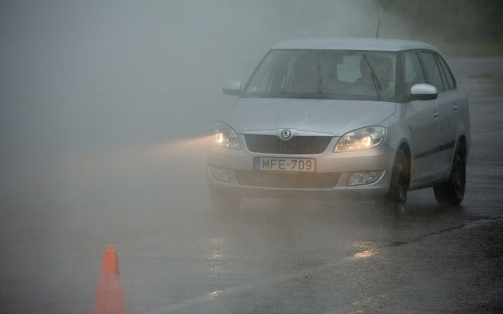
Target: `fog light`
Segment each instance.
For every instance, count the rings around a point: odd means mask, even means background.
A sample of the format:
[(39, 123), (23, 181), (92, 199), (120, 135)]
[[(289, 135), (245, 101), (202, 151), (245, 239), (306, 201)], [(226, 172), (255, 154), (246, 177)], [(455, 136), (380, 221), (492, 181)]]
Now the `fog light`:
[(209, 168), (211, 176), (215, 179), (221, 181), (229, 182), (230, 178), (228, 169), (225, 168), (213, 167), (210, 166)]
[(367, 172), (359, 172), (351, 173), (348, 180), (348, 186), (366, 185), (369, 184), (373, 183), (380, 179), (383, 173), (383, 171), (369, 171)]

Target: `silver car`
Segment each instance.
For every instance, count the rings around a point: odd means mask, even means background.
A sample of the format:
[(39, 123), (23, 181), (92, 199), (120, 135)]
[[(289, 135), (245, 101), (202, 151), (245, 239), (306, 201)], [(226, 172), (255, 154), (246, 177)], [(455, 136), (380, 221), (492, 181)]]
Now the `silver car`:
[(344, 195), (375, 198), (383, 206), (398, 214), (404, 211), (408, 190), (432, 187), (437, 202), (456, 205), (463, 201), (466, 176), (466, 162), (470, 149), (470, 130), (469, 107), (466, 95), (460, 90), (446, 61), (435, 47), (424, 42), (378, 39), (314, 39), (286, 41), (273, 46), (244, 85), (239, 81), (224, 82), (223, 93), (237, 96), (235, 105), (216, 125), (207, 156), (207, 174), (210, 199), (215, 207), (229, 210), (238, 208), (243, 197), (340, 197)]

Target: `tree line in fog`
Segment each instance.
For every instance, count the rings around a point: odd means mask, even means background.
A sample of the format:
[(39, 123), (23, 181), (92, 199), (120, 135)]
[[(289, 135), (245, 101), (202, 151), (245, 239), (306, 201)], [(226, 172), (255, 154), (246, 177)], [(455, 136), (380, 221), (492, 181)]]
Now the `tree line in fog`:
[(413, 37), (422, 37), (441, 36), (442, 39), (453, 42), (465, 41), (488, 42), (499, 41), (503, 40), (503, 0), (444, 0), (440, 1), (436, 0), (377, 0), (386, 12), (392, 13), (401, 17), (409, 23), (413, 33)]

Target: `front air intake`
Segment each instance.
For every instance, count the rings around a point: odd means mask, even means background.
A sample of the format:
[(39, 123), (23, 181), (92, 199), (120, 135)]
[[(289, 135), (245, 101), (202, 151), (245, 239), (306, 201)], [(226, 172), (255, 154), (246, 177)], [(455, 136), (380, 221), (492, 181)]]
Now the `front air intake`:
[(244, 138), (249, 151), (256, 153), (281, 154), (320, 154), (325, 151), (332, 138), (329, 136), (302, 136), (294, 137), (289, 140), (283, 140), (274, 135), (265, 135), (245, 134)]

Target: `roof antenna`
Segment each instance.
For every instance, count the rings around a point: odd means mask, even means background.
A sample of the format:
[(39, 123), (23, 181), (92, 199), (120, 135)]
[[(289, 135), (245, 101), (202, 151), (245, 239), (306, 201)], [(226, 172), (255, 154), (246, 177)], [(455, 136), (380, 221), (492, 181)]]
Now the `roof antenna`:
[(376, 37), (377, 38), (379, 38), (379, 34), (380, 26), (381, 19), (379, 16), (377, 24)]

